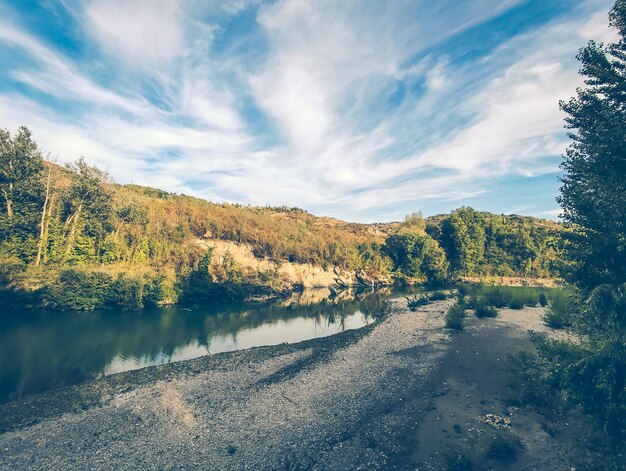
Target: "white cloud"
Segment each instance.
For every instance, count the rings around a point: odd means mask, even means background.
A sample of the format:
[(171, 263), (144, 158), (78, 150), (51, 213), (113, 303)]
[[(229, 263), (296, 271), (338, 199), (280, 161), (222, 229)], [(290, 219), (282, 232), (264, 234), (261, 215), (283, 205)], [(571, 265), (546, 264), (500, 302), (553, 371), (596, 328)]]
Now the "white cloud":
[(177, 0), (93, 0), (86, 4), (84, 16), (87, 22), (86, 28), (109, 54), (126, 59), (128, 64), (134, 66), (146, 64), (150, 65), (182, 55), (185, 43), (183, 20), (184, 13), (181, 2)]
[[(437, 201), (453, 205), (490, 192), (490, 183), (505, 175), (537, 176), (553, 172), (565, 144), (558, 99), (570, 97), (580, 81), (574, 56), (585, 35), (598, 37), (606, 33), (606, 11), (585, 20), (567, 18), (507, 42), (488, 56), (462, 65), (443, 54), (428, 54), (430, 46), (519, 2), (488, 0), (457, 3), (454, 18), (443, 3), (429, 4), (405, 0), (383, 3), (283, 0), (261, 6), (256, 19), (269, 45), (262, 62), (249, 69), (236, 55), (218, 63), (211, 49), (214, 39), (224, 32), (203, 7), (223, 15), (237, 14), (257, 1), (240, 0), (211, 5), (195, 1), (92, 1), (74, 11), (88, 37), (108, 54), (104, 56), (93, 50), (94, 60), (120, 71), (125, 80), (105, 86), (75, 61), (15, 26), (0, 24), (0, 40), (18, 46), (37, 64), (11, 64), (11, 78), (74, 105), (76, 114), (61, 111), (16, 94), (0, 93), (0, 121), (13, 128), (22, 123), (32, 127), (43, 148), (72, 161), (80, 154), (108, 169), (121, 182), (132, 181), (219, 200), (296, 205), (356, 220), (374, 213), (378, 219), (390, 219), (401, 208)], [(257, 123), (240, 108), (251, 96), (270, 120), (270, 131), (252, 131)], [(388, 99), (399, 82), (405, 87), (406, 98), (392, 109)], [(410, 89), (422, 82), (423, 94)]]

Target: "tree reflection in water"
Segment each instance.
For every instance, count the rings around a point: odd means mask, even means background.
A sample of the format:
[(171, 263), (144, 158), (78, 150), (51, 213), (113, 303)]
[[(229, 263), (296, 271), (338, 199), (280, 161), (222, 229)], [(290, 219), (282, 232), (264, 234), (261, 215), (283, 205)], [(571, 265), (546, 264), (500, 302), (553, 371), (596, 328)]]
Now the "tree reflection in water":
[(29, 394), (78, 383), (107, 374), (261, 345), (270, 345), (330, 335), (344, 330), (361, 327), (369, 323), (384, 309), (383, 301), (391, 292), (387, 289), (361, 292), (347, 291), (331, 296), (328, 290), (303, 291), (271, 304), (255, 305), (204, 305), (191, 311), (175, 307), (144, 310), (139, 312), (92, 311), (88, 312), (27, 312), (17, 315), (0, 317), (0, 401), (6, 401)]

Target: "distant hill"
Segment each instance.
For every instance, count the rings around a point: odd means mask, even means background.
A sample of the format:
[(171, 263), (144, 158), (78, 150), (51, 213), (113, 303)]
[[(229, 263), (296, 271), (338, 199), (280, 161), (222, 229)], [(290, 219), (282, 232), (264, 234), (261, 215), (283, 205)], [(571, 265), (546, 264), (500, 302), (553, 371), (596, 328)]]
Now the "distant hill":
[(19, 147), (23, 153), (7, 170), (0, 184), (7, 208), (0, 213), (0, 278), (3, 286), (26, 293), (38, 293), (38, 303), (54, 307), (88, 308), (109, 305), (132, 309), (146, 304), (223, 298), (231, 299), (285, 292), (302, 286), (363, 284), (368, 285), (418, 281), (445, 282), (463, 276), (516, 276), (546, 278), (559, 276), (562, 225), (552, 221), (514, 215), (499, 215), (462, 208), (451, 213), (424, 218), (417, 212), (401, 222), (373, 224), (352, 223), (328, 217), (317, 217), (304, 210), (291, 207), (259, 207), (213, 202), (143, 186), (114, 184), (105, 173), (81, 159), (66, 168), (44, 162), (34, 145)]

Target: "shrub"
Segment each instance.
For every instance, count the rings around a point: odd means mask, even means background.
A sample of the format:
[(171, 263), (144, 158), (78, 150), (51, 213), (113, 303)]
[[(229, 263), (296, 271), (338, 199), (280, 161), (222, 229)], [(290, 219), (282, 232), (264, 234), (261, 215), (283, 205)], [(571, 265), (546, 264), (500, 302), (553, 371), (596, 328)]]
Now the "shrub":
[(457, 298), (459, 302), (463, 302), (465, 297), (473, 291), (471, 286), (467, 285), (459, 285), (457, 289)]
[(464, 326), (465, 311), (465, 307), (458, 303), (456, 303), (448, 309), (445, 319), (445, 323), (446, 327), (451, 328), (457, 330), (463, 330)]
[(444, 300), (448, 298), (448, 296), (446, 293), (439, 291), (435, 291), (437, 292), (430, 293), (429, 296), (430, 301), (435, 301)]
[(75, 269), (69, 269), (61, 272), (58, 280), (46, 289), (44, 296), (46, 304), (50, 307), (61, 309), (66, 309), (87, 310), (104, 307), (109, 297), (109, 292), (113, 281), (111, 277), (104, 273), (83, 271)]
[(489, 306), (483, 303), (480, 303), (475, 309), (475, 313), (476, 317), (481, 318), (487, 317), (491, 318), (495, 318), (496, 317), (498, 313), (497, 309), (492, 306)]
[(560, 329), (571, 326), (572, 312), (574, 306), (566, 292), (559, 292), (559, 294), (554, 296), (553, 297), (550, 303), (549, 308), (543, 318), (544, 323), (548, 326), (555, 329)]
[(414, 311), (419, 307), (423, 306), (429, 303), (430, 301), (428, 297), (424, 295), (420, 296), (414, 295), (416, 296), (411, 297), (407, 297), (407, 304), (408, 308), (412, 311)]
[(113, 282), (108, 296), (110, 304), (118, 307), (126, 311), (135, 311), (143, 308), (143, 282), (137, 279), (127, 278), (124, 274), (120, 274), (117, 279)]
[(508, 306), (509, 308), (517, 310), (524, 309), (522, 308), (526, 305), (525, 304), (522, 299), (517, 298), (510, 301), (509, 300)]
[(548, 303), (548, 301), (546, 293), (542, 291), (543, 292), (540, 292), (538, 300), (541, 307), (546, 307)]
[(439, 291), (434, 292), (425, 294), (420, 296), (416, 295), (412, 297), (406, 297), (407, 301), (407, 305), (411, 311), (415, 311), (419, 307), (426, 305), (431, 302), (435, 301), (444, 300), (448, 298), (447, 294), (443, 292)]
[(481, 295), (486, 304), (498, 308), (502, 308), (508, 305), (510, 301), (511, 296), (511, 292), (509, 289), (497, 287), (493, 287), (489, 288), (483, 289)]

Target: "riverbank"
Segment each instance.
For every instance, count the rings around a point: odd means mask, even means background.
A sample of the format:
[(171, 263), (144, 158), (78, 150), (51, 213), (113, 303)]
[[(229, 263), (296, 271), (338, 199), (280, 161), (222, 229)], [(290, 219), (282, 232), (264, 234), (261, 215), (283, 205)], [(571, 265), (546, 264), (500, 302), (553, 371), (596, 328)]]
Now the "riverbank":
[[(503, 310), (500, 319), (467, 319), (465, 332), (452, 333), (443, 328), (445, 311), (453, 300), (439, 301), (410, 312), (404, 299), (396, 299), (380, 322), (361, 329), (291, 345), (264, 347), (217, 355), (115, 375), (87, 384), (46, 393), (1, 406), (0, 467), (4, 469), (89, 467), (95, 469), (128, 468), (291, 469), (446, 469), (450, 453), (456, 459), (456, 445), (473, 443), (473, 431), (490, 427), (480, 420), (488, 413), (510, 417), (512, 431), (520, 440), (515, 469), (569, 469), (571, 458), (567, 454), (582, 432), (559, 419), (540, 416), (536, 412), (506, 409), (509, 379), (506, 355), (533, 348), (527, 333), (528, 326), (543, 330), (540, 307), (515, 311)], [(490, 459), (494, 469), (504, 469), (511, 464)]]

